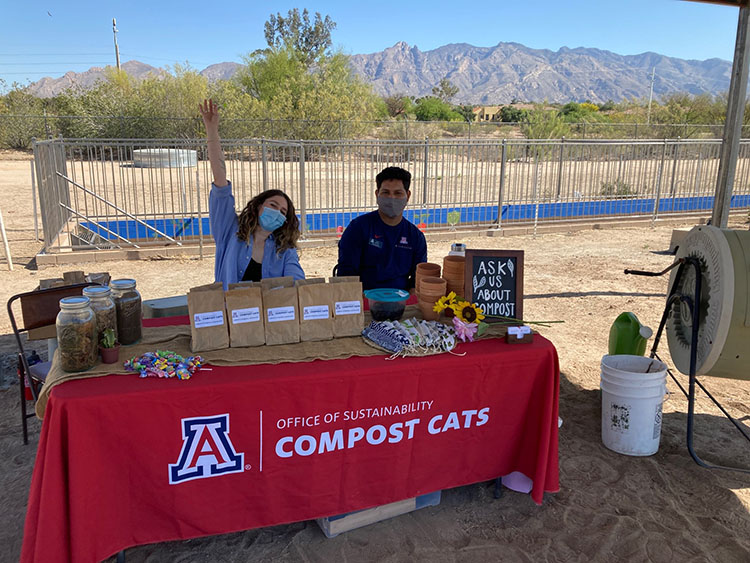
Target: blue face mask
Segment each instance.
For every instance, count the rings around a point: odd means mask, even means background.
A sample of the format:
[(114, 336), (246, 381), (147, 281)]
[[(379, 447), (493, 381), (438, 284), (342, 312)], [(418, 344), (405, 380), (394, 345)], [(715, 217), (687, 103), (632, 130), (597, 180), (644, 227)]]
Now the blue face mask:
[(264, 207), (259, 219), (260, 227), (267, 231), (272, 232), (279, 228), (286, 222), (286, 218), (279, 210), (268, 207)]

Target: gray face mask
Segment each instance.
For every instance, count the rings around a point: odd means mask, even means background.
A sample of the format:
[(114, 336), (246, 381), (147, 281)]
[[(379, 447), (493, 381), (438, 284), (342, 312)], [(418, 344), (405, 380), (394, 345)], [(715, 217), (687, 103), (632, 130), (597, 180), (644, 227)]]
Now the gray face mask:
[(395, 218), (401, 216), (407, 204), (407, 198), (393, 198), (382, 196), (377, 196), (377, 202), (379, 211), (390, 218)]

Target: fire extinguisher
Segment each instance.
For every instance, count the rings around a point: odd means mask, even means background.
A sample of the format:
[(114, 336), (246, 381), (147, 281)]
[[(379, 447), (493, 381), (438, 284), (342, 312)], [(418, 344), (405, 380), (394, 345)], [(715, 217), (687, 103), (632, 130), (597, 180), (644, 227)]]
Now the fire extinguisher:
[[(32, 400), (33, 396), (28, 377), (22, 377), (21, 367), (19, 364), (18, 371), (18, 376), (23, 380), (25, 399), (28, 400)], [(27, 362), (29, 366), (39, 363), (42, 361), (34, 349), (31, 354), (27, 358)]]

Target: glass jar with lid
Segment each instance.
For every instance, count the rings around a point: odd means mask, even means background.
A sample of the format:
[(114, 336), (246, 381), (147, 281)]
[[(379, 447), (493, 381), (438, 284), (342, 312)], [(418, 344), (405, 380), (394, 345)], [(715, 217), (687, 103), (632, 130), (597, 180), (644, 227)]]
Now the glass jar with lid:
[(120, 344), (125, 345), (132, 344), (140, 340), (142, 333), (142, 304), (141, 297), (136, 288), (136, 281), (133, 279), (117, 279), (110, 282), (113, 298), (115, 303), (117, 322), (117, 333)]
[(86, 370), (94, 366), (97, 360), (98, 343), (97, 339), (96, 316), (90, 305), (90, 298), (83, 296), (64, 297), (60, 302), (60, 310), (56, 319), (56, 329), (58, 345), (58, 352), (62, 369), (67, 372), (73, 372)]
[(116, 310), (114, 301), (111, 296), (111, 289), (107, 286), (94, 285), (83, 288), (83, 295), (90, 299), (90, 305), (94, 312), (96, 317), (97, 331), (97, 336), (100, 340), (104, 331), (108, 328), (112, 329), (115, 333), (115, 338), (117, 338), (117, 329)]

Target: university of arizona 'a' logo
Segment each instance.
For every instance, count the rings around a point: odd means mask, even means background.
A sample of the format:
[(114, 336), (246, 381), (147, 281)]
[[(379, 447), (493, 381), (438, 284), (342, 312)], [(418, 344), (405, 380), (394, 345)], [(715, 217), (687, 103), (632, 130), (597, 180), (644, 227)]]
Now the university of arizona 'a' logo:
[(169, 464), (169, 484), (175, 484), (195, 479), (204, 478), (232, 473), (244, 472), (244, 453), (237, 453), (229, 437), (229, 414), (216, 415), (218, 416), (189, 418), (182, 419), (182, 431), (183, 443), (177, 464)]

